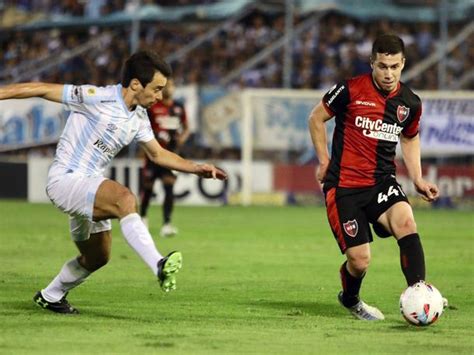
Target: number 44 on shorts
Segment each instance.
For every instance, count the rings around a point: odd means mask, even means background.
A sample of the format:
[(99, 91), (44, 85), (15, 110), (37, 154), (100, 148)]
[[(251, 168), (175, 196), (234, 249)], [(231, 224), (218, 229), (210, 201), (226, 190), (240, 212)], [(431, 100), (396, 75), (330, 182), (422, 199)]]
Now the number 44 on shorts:
[(405, 195), (400, 186), (392, 185), (391, 185), (388, 190), (387, 194), (381, 192), (378, 194), (377, 203), (379, 204), (383, 202), (387, 202), (390, 196), (394, 195), (398, 197), (400, 192), (404, 197)]

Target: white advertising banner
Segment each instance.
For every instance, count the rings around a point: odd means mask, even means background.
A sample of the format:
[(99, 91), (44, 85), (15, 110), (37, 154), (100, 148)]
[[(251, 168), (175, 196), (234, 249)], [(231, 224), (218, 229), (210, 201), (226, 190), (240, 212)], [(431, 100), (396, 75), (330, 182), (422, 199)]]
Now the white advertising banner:
[[(188, 205), (221, 205), (226, 203), (227, 196), (241, 192), (241, 161), (218, 161), (213, 163), (225, 170), (229, 176), (228, 181), (222, 181), (210, 179), (202, 179), (193, 174), (177, 173), (178, 177), (174, 190), (177, 204)], [(31, 157), (28, 161), (28, 202), (49, 202), (45, 189), (48, 169), (52, 162), (50, 158)], [(108, 173), (113, 175), (115, 180), (127, 186), (138, 196), (139, 192), (139, 180), (140, 169), (143, 164), (140, 159), (115, 159)], [(273, 166), (270, 162), (256, 161), (253, 165), (253, 174), (259, 178), (253, 180), (253, 191), (259, 193), (265, 193), (273, 191)], [(164, 194), (159, 180), (157, 180), (154, 187), (156, 196), (151, 202), (162, 204)]]
[(422, 151), (423, 156), (463, 155), (468, 154), (474, 155), (474, 97), (470, 99), (466, 98), (441, 98), (437, 99), (431, 98), (423, 100), (423, 111), (420, 131), (420, 135)]

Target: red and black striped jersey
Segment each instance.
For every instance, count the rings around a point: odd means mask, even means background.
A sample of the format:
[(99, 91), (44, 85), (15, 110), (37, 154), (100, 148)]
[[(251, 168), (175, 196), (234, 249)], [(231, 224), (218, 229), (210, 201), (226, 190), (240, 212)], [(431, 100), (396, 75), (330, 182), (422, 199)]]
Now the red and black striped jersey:
[(148, 113), (153, 131), (156, 138), (162, 147), (174, 151), (176, 148), (178, 136), (187, 124), (187, 119), (184, 107), (180, 102), (172, 101), (171, 105), (167, 105), (162, 102), (158, 102), (148, 109)]
[(342, 82), (336, 85), (327, 92), (323, 98), (323, 105), (328, 113), (335, 118), (335, 128), (333, 137), (331, 158), (325, 180), (325, 189), (336, 187), (356, 188), (373, 186), (390, 175), (395, 175), (395, 161), (396, 148), (400, 134), (411, 138), (418, 134), (420, 116), (422, 111), (421, 99), (403, 83), (399, 83), (396, 90), (387, 95), (376, 87), (371, 74), (366, 74)]

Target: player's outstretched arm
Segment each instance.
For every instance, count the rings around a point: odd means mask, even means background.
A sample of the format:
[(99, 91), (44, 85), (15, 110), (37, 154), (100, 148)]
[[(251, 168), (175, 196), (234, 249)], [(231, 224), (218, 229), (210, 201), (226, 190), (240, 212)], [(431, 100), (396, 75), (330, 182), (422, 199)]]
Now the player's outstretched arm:
[(324, 108), (322, 102), (315, 106), (310, 114), (308, 121), (309, 129), (314, 147), (319, 161), (319, 164), (317, 174), (317, 178), (320, 183), (323, 183), (329, 164), (330, 159), (328, 150), (327, 145), (327, 134), (325, 124), (325, 122), (331, 118), (331, 117)]
[(56, 84), (37, 82), (30, 82), (28, 83), (20, 83), (7, 85), (0, 88), (0, 100), (9, 99), (22, 99), (34, 97), (39, 97), (55, 102), (61, 103), (64, 85), (62, 84)]
[(227, 179), (227, 173), (211, 164), (200, 164), (184, 159), (178, 155), (163, 148), (159, 144), (156, 139), (150, 141), (143, 144), (142, 145), (147, 155), (154, 163), (170, 169), (189, 173), (193, 173), (204, 178), (212, 178), (222, 180)]
[(429, 202), (436, 200), (439, 196), (439, 191), (436, 185), (423, 179), (421, 166), (420, 145), (419, 133), (415, 137), (409, 137), (401, 136), (401, 146), (403, 158), (410, 178), (413, 182), (418, 193), (420, 193), (423, 199)]

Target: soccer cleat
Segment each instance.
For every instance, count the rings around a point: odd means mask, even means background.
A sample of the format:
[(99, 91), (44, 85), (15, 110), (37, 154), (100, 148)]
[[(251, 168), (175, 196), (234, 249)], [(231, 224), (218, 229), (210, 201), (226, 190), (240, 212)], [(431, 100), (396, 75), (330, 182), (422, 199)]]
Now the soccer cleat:
[(447, 298), (444, 297), (442, 298), (443, 302), (443, 309), (445, 309), (449, 307), (449, 304)]
[(355, 317), (361, 320), (374, 321), (380, 320), (384, 320), (385, 318), (382, 312), (376, 308), (368, 305), (362, 301), (359, 301), (355, 306), (349, 307), (344, 306), (342, 301), (342, 297), (343, 291), (338, 294), (338, 300), (341, 305), (345, 308)]
[(46, 309), (56, 313), (67, 314), (78, 314), (79, 312), (77, 309), (70, 305), (66, 299), (67, 293), (59, 302), (49, 302), (42, 296), (41, 291), (38, 291), (33, 298), (33, 301), (39, 306), (44, 309)]
[(163, 225), (160, 231), (160, 236), (163, 237), (171, 237), (177, 234), (178, 233), (178, 229), (169, 223), (167, 223)]
[(165, 257), (161, 259), (158, 263), (158, 270), (157, 274), (160, 285), (163, 291), (168, 292), (176, 289), (176, 281), (175, 274), (181, 269), (182, 265), (182, 254), (177, 251), (173, 251)]

